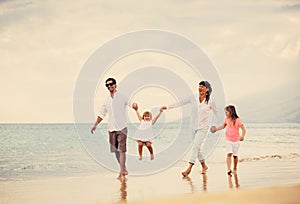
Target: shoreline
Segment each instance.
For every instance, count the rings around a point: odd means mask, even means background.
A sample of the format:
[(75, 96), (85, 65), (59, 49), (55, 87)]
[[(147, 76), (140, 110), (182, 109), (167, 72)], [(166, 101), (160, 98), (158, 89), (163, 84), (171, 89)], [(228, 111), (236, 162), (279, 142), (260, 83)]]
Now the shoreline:
[[(153, 179), (153, 175), (145, 178), (139, 177), (130, 177), (125, 181), (120, 181), (116, 178), (116, 174), (109, 173), (104, 175), (95, 175), (83, 177), (79, 177), (57, 178), (41, 180), (23, 181), (17, 181), (0, 183), (0, 203), (7, 204), (19, 203), (28, 204), (37, 204), (42, 203), (47, 204), (60, 203), (64, 204), (68, 203), (77, 204), (125, 203), (140, 204), (163, 204), (168, 203), (172, 204), (189, 203), (225, 203), (240, 202), (244, 204), (261, 203), (271, 204), (282, 203), (297, 203), (300, 199), (300, 183), (278, 185), (263, 187), (240, 188), (235, 185), (234, 178), (232, 178), (232, 186), (222, 190), (214, 189), (209, 191), (206, 185), (194, 188), (201, 188), (193, 192), (193, 188), (190, 184), (192, 178), (185, 179), (181, 179), (186, 188), (182, 188), (184, 185), (169, 189), (169, 191), (159, 192), (167, 186), (172, 186), (179, 183), (174, 181), (171, 185), (164, 185), (172, 180), (171, 178), (161, 181)], [(148, 188), (148, 192), (142, 191), (147, 187), (156, 185), (157, 191), (155, 191), (151, 188)], [(168, 173), (159, 176), (161, 180), (163, 176), (167, 176)], [(141, 190), (141, 185), (146, 184)]]
[[(121, 182), (117, 178), (118, 174), (111, 172), (98, 173), (89, 175), (62, 177), (41, 178), (34, 180), (12, 181), (0, 181), (0, 203), (7, 204), (19, 203), (28, 204), (51, 204), (56, 203), (89, 204), (112, 203), (170, 203), (194, 203), (198, 202), (228, 203), (238, 199), (244, 203), (257, 202), (251, 197), (260, 197), (265, 201), (262, 203), (280, 203), (288, 201), (293, 202), (300, 199), (298, 195), (300, 191), (300, 177), (298, 173), (300, 170), (300, 158), (296, 158), (264, 160), (239, 163), (238, 175), (230, 177), (226, 174), (226, 168), (224, 163), (216, 163), (208, 162), (209, 168), (207, 174), (200, 174), (201, 169), (200, 164), (196, 164), (188, 178), (182, 178), (180, 172), (185, 169), (186, 162), (170, 168), (162, 172), (146, 176), (128, 176), (126, 181)], [(273, 194), (278, 191), (273, 200)], [(285, 198), (276, 198), (280, 195)], [(290, 192), (298, 192), (293, 194)]]

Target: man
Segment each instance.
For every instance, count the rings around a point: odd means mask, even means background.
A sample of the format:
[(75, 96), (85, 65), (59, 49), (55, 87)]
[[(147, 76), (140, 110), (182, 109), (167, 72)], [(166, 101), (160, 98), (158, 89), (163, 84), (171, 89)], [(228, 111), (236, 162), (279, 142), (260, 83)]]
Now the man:
[[(126, 148), (127, 133), (126, 110), (127, 105), (130, 107), (129, 101), (127, 97), (117, 92), (117, 86), (115, 78), (109, 78), (105, 81), (105, 85), (110, 93), (101, 107), (100, 111), (94, 124), (91, 130), (92, 135), (96, 129), (97, 125), (102, 121), (104, 117), (108, 114), (108, 128), (110, 147), (111, 152), (114, 152), (117, 160), (120, 166), (120, 173), (117, 179), (124, 179), (127, 174), (128, 174), (127, 169), (125, 164), (126, 162), (126, 153), (127, 149)], [(137, 104), (133, 103), (131, 108), (137, 108)]]

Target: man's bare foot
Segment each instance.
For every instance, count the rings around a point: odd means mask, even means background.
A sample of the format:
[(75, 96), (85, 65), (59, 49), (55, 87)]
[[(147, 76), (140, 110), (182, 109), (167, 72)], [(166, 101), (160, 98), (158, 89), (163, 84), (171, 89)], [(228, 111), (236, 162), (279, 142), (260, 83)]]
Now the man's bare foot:
[(126, 179), (126, 175), (128, 175), (128, 171), (126, 170), (125, 172), (121, 173), (118, 174), (120, 175), (116, 178), (121, 181), (127, 180)]
[(142, 156), (140, 154), (139, 159), (140, 160), (142, 160)]
[(121, 172), (117, 178), (118, 180), (122, 181), (125, 177), (126, 176), (122, 173)]
[(154, 158), (154, 154), (151, 154), (150, 157), (151, 160), (155, 159)]
[(237, 169), (233, 169), (232, 173), (235, 174), (237, 174)]

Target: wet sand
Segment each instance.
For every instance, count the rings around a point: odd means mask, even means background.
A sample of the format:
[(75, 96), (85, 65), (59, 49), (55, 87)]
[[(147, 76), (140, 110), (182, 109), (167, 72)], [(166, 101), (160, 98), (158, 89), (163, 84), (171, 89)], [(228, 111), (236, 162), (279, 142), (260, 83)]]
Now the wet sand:
[(222, 204), (241, 203), (245, 204), (262, 203), (266, 204), (289, 203), (299, 203), (300, 195), (299, 196), (300, 189), (300, 185), (296, 185), (298, 186), (273, 187), (252, 189), (242, 190), (227, 192), (217, 192), (197, 194), (177, 196), (170, 198), (166, 198), (146, 201), (140, 202), (135, 202), (135, 204), (164, 204), (168, 203), (172, 204), (191, 203), (199, 203), (203, 204), (210, 203), (218, 204), (218, 203)]
[(231, 202), (234, 200), (238, 200), (244, 203), (250, 202), (255, 203), (261, 200), (265, 203), (293, 203), (300, 200), (299, 194), (300, 186), (300, 160), (298, 156), (294, 158), (282, 159), (276, 158), (257, 161), (245, 162), (240, 163), (237, 175), (231, 177), (226, 174), (226, 170), (225, 163), (208, 163), (209, 167), (207, 174), (200, 174), (200, 166), (196, 165), (188, 178), (182, 178), (180, 172), (185, 169), (186, 163), (181, 163), (174, 167), (160, 173), (147, 176), (128, 176), (126, 181), (121, 182), (116, 178), (118, 174), (107, 171), (108, 173), (85, 176), (41, 179), (26, 181), (10, 181), (0, 182), (0, 203), (6, 204), (19, 203), (27, 204), (54, 203), (84, 203), (88, 204), (97, 203), (116, 203), (120, 202), (137, 203), (200, 203), (208, 202), (221, 203)]

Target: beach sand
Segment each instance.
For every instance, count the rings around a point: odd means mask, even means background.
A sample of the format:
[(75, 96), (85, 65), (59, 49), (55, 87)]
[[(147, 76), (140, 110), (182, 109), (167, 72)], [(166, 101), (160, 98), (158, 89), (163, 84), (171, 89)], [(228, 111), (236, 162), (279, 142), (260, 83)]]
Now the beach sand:
[(226, 170), (225, 163), (211, 163), (208, 161), (209, 169), (206, 175), (200, 174), (200, 168), (197, 164), (188, 178), (183, 179), (180, 174), (187, 164), (183, 162), (160, 173), (147, 176), (128, 176), (127, 180), (122, 182), (116, 179), (117, 174), (109, 171), (101, 174), (70, 177), (53, 178), (18, 181), (4, 181), (0, 182), (0, 204), (7, 204), (19, 203), (26, 204), (50, 204), (70, 203), (75, 204), (126, 203), (231, 203), (234, 201), (244, 203), (300, 203), (300, 161), (299, 157), (283, 159), (275, 158), (263, 160), (242, 162), (239, 165), (238, 175), (230, 177), (226, 175)]
[(254, 189), (242, 190), (227, 192), (217, 192), (202, 194), (197, 194), (180, 196), (176, 196), (172, 198), (156, 199), (151, 200), (142, 202), (133, 202), (139, 204), (166, 204), (170, 203), (174, 204), (185, 203), (199, 203), (203, 204), (210, 203), (218, 204), (218, 203), (222, 204), (241, 203), (245, 204), (262, 203), (266, 204), (283, 203), (295, 203), (295, 204), (300, 202), (300, 194), (299, 196), (300, 189), (300, 185), (295, 186), (277, 187), (262, 188)]

